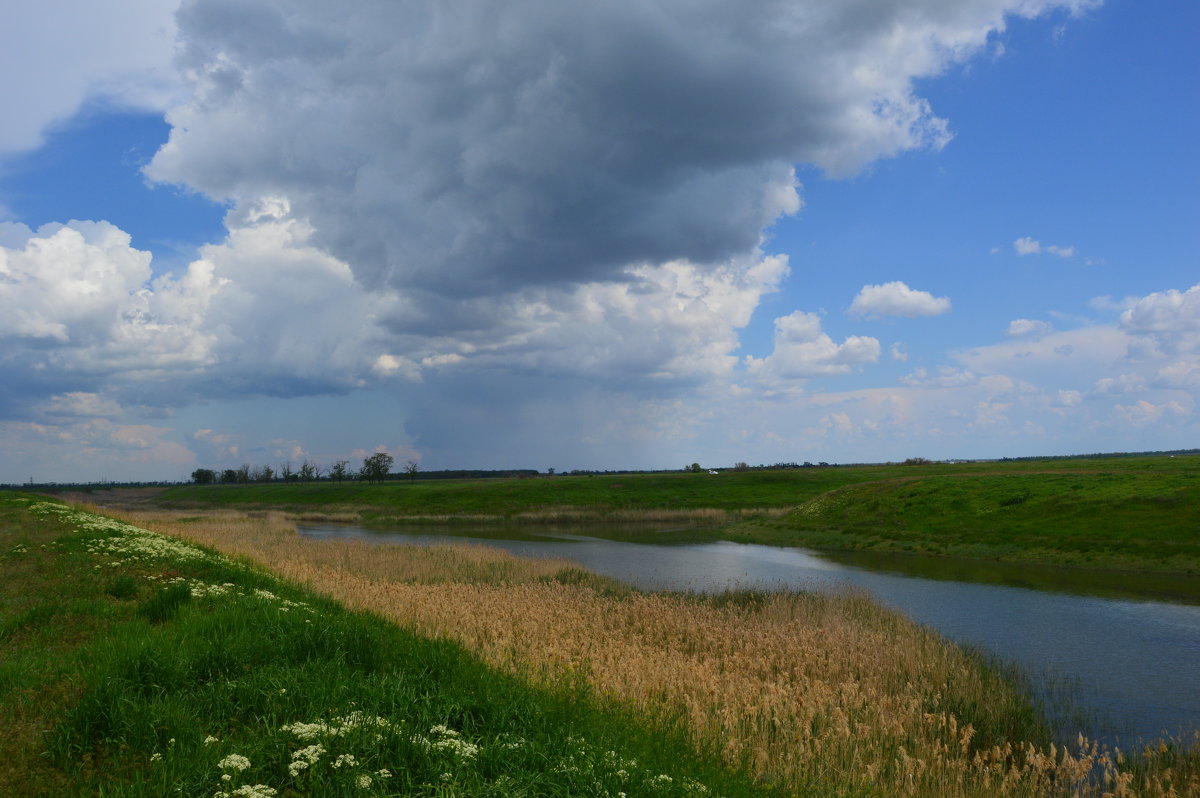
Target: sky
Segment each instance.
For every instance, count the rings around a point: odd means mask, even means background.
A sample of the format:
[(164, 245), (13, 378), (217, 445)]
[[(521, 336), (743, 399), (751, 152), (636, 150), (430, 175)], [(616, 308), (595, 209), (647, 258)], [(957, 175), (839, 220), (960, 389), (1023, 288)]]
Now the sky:
[(805, 461), (847, 463), (1181, 449), (1200, 446), (1200, 48), (1200, 5), (1159, 0), (752, 0), (617, 0), (593, 5), (547, 0), (413, 2), (294, 0), (59, 0), (6, 10), (0, 33), (0, 441), (0, 482), (186, 480), (194, 469), (360, 460), (380, 450), (424, 468), (650, 469)]

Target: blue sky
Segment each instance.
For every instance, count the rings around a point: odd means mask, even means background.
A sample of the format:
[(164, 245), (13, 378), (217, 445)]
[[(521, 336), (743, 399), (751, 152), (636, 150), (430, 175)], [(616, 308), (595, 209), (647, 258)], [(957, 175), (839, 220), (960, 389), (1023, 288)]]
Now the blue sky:
[(78, 4), (77, 25), (58, 30), (33, 9), (11, 26), (5, 73), (34, 75), (0, 95), (0, 481), (183, 479), (195, 468), (360, 459), (379, 449), (432, 468), (651, 468), (787, 461), (876, 462), (915, 456), (961, 458), (1195, 447), (1200, 439), (1200, 288), (1196, 141), (1200, 140), (1200, 11), (1181, 3), (1051, 3), (866, 1), (837, 12), (817, 1), (766, 5), (621, 1), (585, 14), (524, 0), (498, 20), (486, 4), (463, 2), (399, 9), (360, 2), (334, 18), (318, 3), (130, 2), (131, 25)]

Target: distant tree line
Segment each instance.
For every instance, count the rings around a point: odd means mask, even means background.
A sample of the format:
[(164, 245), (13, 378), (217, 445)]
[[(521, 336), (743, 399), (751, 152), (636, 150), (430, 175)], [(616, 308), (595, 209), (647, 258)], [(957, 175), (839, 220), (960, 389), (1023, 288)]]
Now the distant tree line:
[[(365, 458), (358, 469), (352, 469), (348, 460), (337, 460), (326, 470), (322, 465), (306, 458), (296, 466), (289, 459), (275, 467), (269, 464), (261, 465), (243, 464), (237, 468), (227, 468), (219, 471), (206, 468), (197, 469), (191, 473), (192, 482), (199, 485), (267, 483), (278, 481), (283, 482), (308, 482), (323, 481), (340, 482), (354, 479), (370, 482), (380, 482), (389, 478), (394, 459), (390, 454), (380, 452)], [(410, 460), (404, 467), (405, 473), (414, 477), (420, 469), (416, 461)]]
[(401, 479), (405, 480), (508, 478), (539, 477), (537, 469), (478, 470), (453, 470), (421, 471), (418, 461), (408, 460), (394, 473), (395, 459), (387, 453), (376, 453), (363, 459), (362, 464), (355, 469), (348, 460), (338, 460), (327, 467), (306, 459), (295, 465), (288, 460), (277, 465), (254, 465), (247, 463), (239, 467), (220, 470), (201, 468), (191, 472), (191, 482), (200, 485), (293, 482), (299, 483), (356, 481), (376, 483)]

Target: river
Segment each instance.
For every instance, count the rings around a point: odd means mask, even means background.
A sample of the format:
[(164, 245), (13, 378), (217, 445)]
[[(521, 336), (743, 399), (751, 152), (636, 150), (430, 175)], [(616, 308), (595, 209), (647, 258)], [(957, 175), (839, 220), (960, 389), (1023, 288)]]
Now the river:
[(1060, 728), (1082, 726), (1090, 735), (1127, 744), (1137, 737), (1148, 738), (1200, 728), (1200, 606), (1153, 600), (1136, 600), (906, 575), (841, 563), (802, 549), (722, 542), (678, 545), (627, 543), (542, 528), (518, 540), (427, 534), (426, 530), (380, 531), (341, 525), (301, 525), (298, 532), (311, 538), (354, 538), (377, 542), (427, 545), (474, 543), (497, 547), (521, 556), (548, 556), (572, 559), (593, 572), (608, 575), (641, 589), (713, 592), (736, 587), (815, 589), (858, 588), (958, 642), (975, 646), (1003, 660), (1019, 664), (1040, 685), (1074, 685), (1074, 700), (1090, 717), (1055, 718)]

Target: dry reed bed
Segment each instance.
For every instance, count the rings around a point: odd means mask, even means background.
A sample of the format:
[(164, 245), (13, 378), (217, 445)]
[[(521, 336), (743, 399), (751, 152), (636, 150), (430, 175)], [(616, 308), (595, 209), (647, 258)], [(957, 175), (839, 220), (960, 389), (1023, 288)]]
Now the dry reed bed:
[(793, 511), (793, 507), (763, 507), (734, 509), (704, 508), (681, 509), (651, 508), (598, 509), (574, 505), (548, 507), (509, 515), (493, 514), (397, 514), (392, 508), (378, 507), (334, 507), (326, 511), (306, 510), (293, 516), (300, 521), (357, 523), (363, 521), (364, 511), (370, 510), (372, 523), (405, 524), (484, 524), (489, 525), (519, 523), (525, 524), (584, 523), (673, 523), (717, 526), (755, 518), (779, 518)]
[(1008, 685), (934, 634), (857, 595), (776, 594), (738, 606), (672, 595), (631, 593), (615, 599), (586, 585), (548, 582), (572, 564), (559, 560), (526, 560), (476, 545), (428, 548), (301, 539), (281, 513), (254, 518), (231, 512), (181, 524), (177, 514), (138, 512), (123, 516), (135, 524), (250, 558), (353, 607), (373, 611), (427, 635), (455, 639), (491, 663), (545, 684), (584, 679), (596, 693), (642, 710), (652, 719), (684, 722), (700, 749), (717, 750), (732, 765), (747, 767), (766, 782), (854, 794), (953, 796), (1135, 795), (1200, 796), (1200, 777), (1193, 770), (1173, 771), (1167, 750), (1136, 777), (1117, 771), (1118, 755), (1082, 741), (1073, 752), (1007, 740), (979, 747), (973, 727), (962, 726), (950, 710), (957, 703), (985, 708), (1016, 699)]

